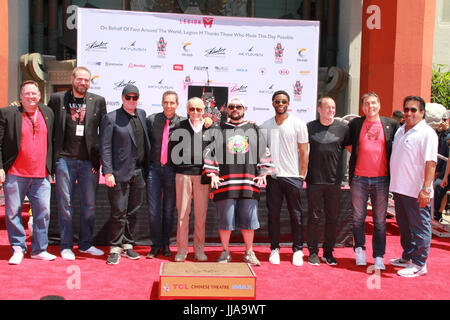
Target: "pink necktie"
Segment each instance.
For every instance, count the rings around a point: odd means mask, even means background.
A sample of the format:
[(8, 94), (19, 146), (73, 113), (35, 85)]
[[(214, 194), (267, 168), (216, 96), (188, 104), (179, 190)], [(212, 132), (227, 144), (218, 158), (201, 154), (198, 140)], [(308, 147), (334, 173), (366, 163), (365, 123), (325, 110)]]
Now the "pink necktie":
[(169, 132), (170, 120), (168, 119), (166, 119), (166, 124), (164, 128), (162, 140), (161, 153), (161, 157), (160, 159), (161, 165), (165, 165), (167, 164), (168, 154), (168, 148), (169, 136)]

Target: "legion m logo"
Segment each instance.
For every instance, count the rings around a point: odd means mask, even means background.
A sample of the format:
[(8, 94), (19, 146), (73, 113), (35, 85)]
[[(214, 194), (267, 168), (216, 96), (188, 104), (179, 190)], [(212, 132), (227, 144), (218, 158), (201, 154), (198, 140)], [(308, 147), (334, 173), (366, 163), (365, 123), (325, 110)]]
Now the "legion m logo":
[(209, 25), (209, 28), (212, 28), (213, 23), (214, 19), (215, 18), (207, 17), (203, 17), (203, 24), (206, 29)]

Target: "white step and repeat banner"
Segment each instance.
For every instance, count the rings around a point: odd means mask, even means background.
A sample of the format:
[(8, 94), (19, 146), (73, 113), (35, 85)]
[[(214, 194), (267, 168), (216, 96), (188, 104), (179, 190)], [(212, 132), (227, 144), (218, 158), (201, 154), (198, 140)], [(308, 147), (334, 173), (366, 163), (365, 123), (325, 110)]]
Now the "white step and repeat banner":
[(232, 97), (239, 97), (245, 102), (247, 109), (245, 118), (260, 124), (274, 115), (271, 99), (273, 92), (284, 89), (291, 96), (290, 113), (307, 122), (316, 119), (317, 87), (318, 80), (319, 22), (310, 21), (191, 15), (78, 8), (78, 41), (77, 64), (88, 68), (93, 72), (90, 91), (106, 97), (108, 112), (121, 107), (121, 93), (124, 86), (129, 83), (136, 85), (140, 91), (139, 107), (145, 109), (148, 115), (162, 111), (161, 102), (162, 94), (168, 90), (176, 91), (180, 98), (179, 115), (186, 115), (186, 100), (192, 96), (201, 96), (218, 108), (223, 107)]

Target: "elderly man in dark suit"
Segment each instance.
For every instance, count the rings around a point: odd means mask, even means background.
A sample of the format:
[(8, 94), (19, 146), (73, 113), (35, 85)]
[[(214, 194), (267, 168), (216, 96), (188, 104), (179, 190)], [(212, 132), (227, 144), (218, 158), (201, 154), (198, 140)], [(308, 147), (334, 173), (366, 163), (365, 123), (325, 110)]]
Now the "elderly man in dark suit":
[(98, 95), (87, 92), (90, 86), (91, 74), (89, 70), (83, 67), (78, 67), (73, 70), (71, 78), (72, 90), (56, 93), (51, 96), (48, 104), (52, 109), (55, 115), (54, 161), (56, 162), (55, 174), (56, 180), (56, 190), (60, 235), (61, 235), (60, 248), (62, 258), (66, 260), (75, 260), (75, 255), (72, 250), (73, 246), (73, 233), (72, 222), (74, 202), (74, 193), (77, 182), (80, 193), (80, 230), (78, 242), (78, 247), (80, 252), (97, 256), (105, 254), (93, 245), (93, 235), (95, 219), (95, 199), (99, 176), (98, 172), (100, 167), (99, 146), (99, 136), (98, 132), (100, 121), (106, 113), (106, 103), (104, 98)]
[(26, 241), (26, 234), (21, 221), (22, 204), (26, 195), (30, 202), (34, 220), (34, 226), (31, 247), (31, 258), (43, 260), (54, 260), (56, 257), (46, 251), (48, 244), (48, 229), (50, 214), (50, 188), (49, 176), (52, 172), (52, 146), (54, 115), (51, 109), (39, 103), (40, 95), (39, 85), (33, 81), (25, 81), (20, 87), (20, 105), (0, 108), (0, 185), (3, 184), (5, 199), (5, 214), (9, 240), (13, 250), (13, 256), (9, 259), (9, 264), (20, 264), (27, 250)]
[(108, 196), (111, 206), (110, 229), (110, 254), (107, 260), (107, 264), (117, 264), (122, 253), (130, 259), (139, 259), (140, 255), (133, 250), (134, 241), (133, 236), (136, 225), (136, 215), (143, 202), (145, 189), (145, 177), (148, 170), (150, 159), (149, 155), (150, 147), (146, 122), (146, 114), (144, 110), (137, 108), (139, 96), (139, 89), (133, 85), (127, 85), (122, 91), (122, 107), (106, 115), (103, 119), (100, 126), (102, 171), (105, 177), (105, 182), (108, 188)]

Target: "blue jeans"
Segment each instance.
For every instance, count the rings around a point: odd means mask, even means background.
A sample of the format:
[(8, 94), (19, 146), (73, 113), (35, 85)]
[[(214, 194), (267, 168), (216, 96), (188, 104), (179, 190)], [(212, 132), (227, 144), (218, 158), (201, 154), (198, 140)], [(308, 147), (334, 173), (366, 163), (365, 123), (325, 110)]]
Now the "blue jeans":
[(431, 227), (431, 207), (429, 203), (426, 207), (419, 207), (419, 205), (416, 198), (394, 193), (395, 209), (397, 223), (399, 227), (401, 244), (403, 249), (402, 258), (406, 260), (411, 259), (414, 264), (421, 266), (425, 265), (429, 252), (432, 234)]
[(48, 246), (48, 230), (50, 215), (50, 201), (51, 187), (48, 178), (30, 178), (15, 176), (7, 173), (4, 185), (6, 226), (7, 228), (9, 241), (12, 246), (20, 246), (24, 252), (27, 252), (25, 231), (21, 221), (22, 205), (26, 195), (30, 202), (33, 218), (33, 233), (31, 245), (31, 255), (36, 255), (46, 250)]
[(292, 248), (294, 252), (301, 250), (303, 246), (302, 213), (301, 194), (303, 187), (303, 182), (300, 178), (286, 177), (279, 177), (276, 179), (269, 177), (267, 178), (266, 197), (266, 205), (268, 209), (268, 221), (269, 237), (271, 245), (271, 250), (278, 249), (280, 248), (280, 221), (283, 199), (286, 198), (287, 206), (290, 216), (290, 220), (293, 244)]
[(374, 226), (372, 242), (373, 250), (373, 257), (383, 257), (385, 253), (386, 241), (386, 214), (388, 202), (389, 186), (389, 179), (387, 176), (383, 177), (363, 177), (354, 175), (351, 186), (351, 194), (353, 209), (353, 226), (354, 248), (360, 247), (365, 251), (365, 225), (367, 204), (369, 196), (371, 200), (373, 222)]
[(174, 215), (176, 208), (176, 196), (175, 173), (172, 167), (168, 166), (159, 166), (153, 165), (150, 169), (147, 180), (147, 197), (149, 214), (150, 238), (153, 247), (160, 248), (170, 244), (170, 236), (172, 231)]
[(56, 180), (56, 192), (58, 211), (58, 219), (61, 239), (60, 242), (60, 250), (68, 249), (72, 249), (73, 245), (73, 234), (72, 219), (74, 211), (74, 194), (76, 185), (78, 184), (80, 204), (80, 228), (78, 246), (80, 250), (88, 250), (93, 244), (93, 236), (95, 220), (95, 210), (96, 192), (98, 184), (99, 175), (92, 172), (92, 163), (89, 161), (73, 159), (62, 157), (57, 160), (55, 176)]

